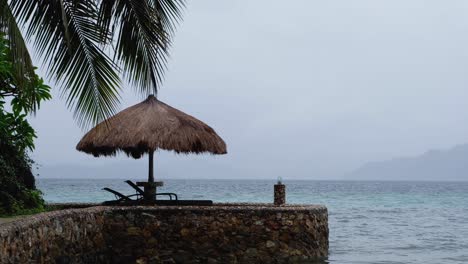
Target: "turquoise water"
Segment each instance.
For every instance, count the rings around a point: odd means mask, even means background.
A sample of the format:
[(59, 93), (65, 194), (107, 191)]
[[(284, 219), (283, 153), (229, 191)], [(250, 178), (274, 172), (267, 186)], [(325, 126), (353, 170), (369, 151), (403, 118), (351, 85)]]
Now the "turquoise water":
[[(287, 188), (287, 203), (325, 204), (329, 209), (330, 251), (328, 263), (468, 263), (468, 182), (460, 183), (426, 182), (358, 182), (336, 181), (285, 181)], [(272, 202), (274, 181), (258, 180), (166, 180), (160, 191), (178, 193), (181, 199), (210, 199), (216, 202)], [(95, 179), (91, 180), (79, 179), (38, 179), (37, 185), (43, 192), (47, 202), (99, 202), (113, 199), (113, 195), (100, 190), (105, 186), (129, 194), (133, 191), (120, 179)]]

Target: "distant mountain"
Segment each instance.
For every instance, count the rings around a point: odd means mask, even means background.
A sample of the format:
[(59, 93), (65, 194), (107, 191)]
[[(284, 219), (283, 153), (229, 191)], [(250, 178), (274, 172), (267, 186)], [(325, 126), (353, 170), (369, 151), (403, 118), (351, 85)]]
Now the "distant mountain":
[(431, 150), (420, 156), (401, 158), (396, 158), (391, 160), (376, 162), (372, 162), (368, 163), (347, 175), (347, 179), (378, 180), (410, 180), (451, 181), (468, 181), (468, 144), (460, 145), (448, 150)]

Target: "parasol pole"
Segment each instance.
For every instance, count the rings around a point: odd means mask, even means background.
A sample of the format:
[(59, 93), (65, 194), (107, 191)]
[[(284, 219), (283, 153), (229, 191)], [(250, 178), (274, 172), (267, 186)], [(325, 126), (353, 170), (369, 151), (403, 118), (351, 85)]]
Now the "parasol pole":
[(153, 163), (154, 151), (152, 150), (150, 150), (149, 155), (149, 167), (148, 182), (154, 183), (154, 172)]

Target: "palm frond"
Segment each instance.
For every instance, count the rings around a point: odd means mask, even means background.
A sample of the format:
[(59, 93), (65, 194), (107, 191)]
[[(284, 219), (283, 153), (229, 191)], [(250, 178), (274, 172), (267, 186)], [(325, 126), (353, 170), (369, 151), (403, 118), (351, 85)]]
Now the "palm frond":
[(181, 18), (181, 11), (184, 6), (184, 0), (102, 0), (100, 3), (99, 16), (98, 22), (102, 30), (100, 37), (113, 36), (117, 35), (116, 40), (115, 58), (122, 63), (124, 68), (126, 69), (125, 74), (128, 80), (137, 87), (141, 93), (156, 93), (162, 80), (166, 65), (170, 40), (176, 24)]
[[(176, 25), (181, 18), (181, 12), (185, 0), (9, 0), (10, 17), (17, 19), (18, 23), (26, 28), (25, 36), (27, 40), (33, 41), (36, 52), (42, 59), (50, 77), (54, 78), (60, 86), (70, 108), (74, 108), (76, 117), (81, 126), (97, 123), (113, 114), (119, 101), (119, 90), (120, 82), (118, 65), (125, 69), (124, 75), (143, 93), (156, 93), (163, 78), (171, 39)], [(20, 33), (15, 21), (14, 26), (10, 25), (4, 28), (17, 30), (10, 35)], [(28, 52), (21, 36), (17, 34), (17, 42), (22, 40), (24, 51)], [(0, 0), (0, 5), (8, 6), (8, 0)], [(7, 17), (3, 7), (0, 19)], [(23, 60), (30, 60), (27, 52)], [(114, 51), (114, 59), (108, 56)], [(17, 47), (18, 55), (23, 50)], [(115, 44), (115, 49), (108, 48)]]
[(8, 42), (10, 53), (8, 54), (13, 68), (13, 76), (10, 76), (15, 79), (15, 89), (18, 89), (17, 94), (27, 97), (27, 101), (31, 102), (30, 109), (26, 109), (33, 113), (37, 110), (38, 106), (36, 103), (35, 93), (30, 91), (34, 89), (34, 84), (36, 83), (34, 69), (31, 58), (22, 34), (10, 7), (7, 0), (0, 0), (0, 33), (4, 34), (8, 38)]
[(118, 67), (106, 53), (105, 49), (99, 47), (102, 39), (111, 39), (108, 34), (104, 35), (97, 23), (98, 8), (94, 0), (12, 0), (11, 4), (15, 14), (27, 29), (26, 34), (27, 38), (33, 40), (35, 49), (47, 65), (49, 75), (57, 80), (67, 101), (67, 105), (75, 109), (75, 115), (80, 125), (84, 127), (90, 124), (95, 124), (115, 113), (116, 107), (119, 102), (119, 90), (120, 80), (118, 76)]

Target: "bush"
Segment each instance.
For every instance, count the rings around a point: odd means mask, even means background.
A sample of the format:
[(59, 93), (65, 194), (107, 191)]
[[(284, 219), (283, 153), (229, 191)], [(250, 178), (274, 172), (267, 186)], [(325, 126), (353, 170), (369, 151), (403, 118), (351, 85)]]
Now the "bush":
[[(34, 150), (34, 141), (36, 134), (34, 130), (26, 119), (27, 115), (39, 108), (41, 102), (50, 99), (50, 87), (44, 84), (43, 80), (36, 75), (30, 76), (26, 75), (22, 76), (16, 76), (13, 70), (14, 64), (11, 59), (8, 40), (5, 36), (0, 34), (0, 215), (6, 215), (30, 213), (44, 210), (44, 202), (40, 193), (35, 186), (35, 180), (31, 170), (33, 162), (29, 158), (27, 152)], [(5, 106), (9, 103), (10, 107)]]
[(0, 135), (0, 204), (0, 215), (5, 215), (22, 214), (37, 211), (42, 211), (44, 208), (44, 203), (40, 191), (36, 189), (34, 176), (31, 171), (32, 162), (24, 152), (20, 152), (4, 138), (4, 136)]

